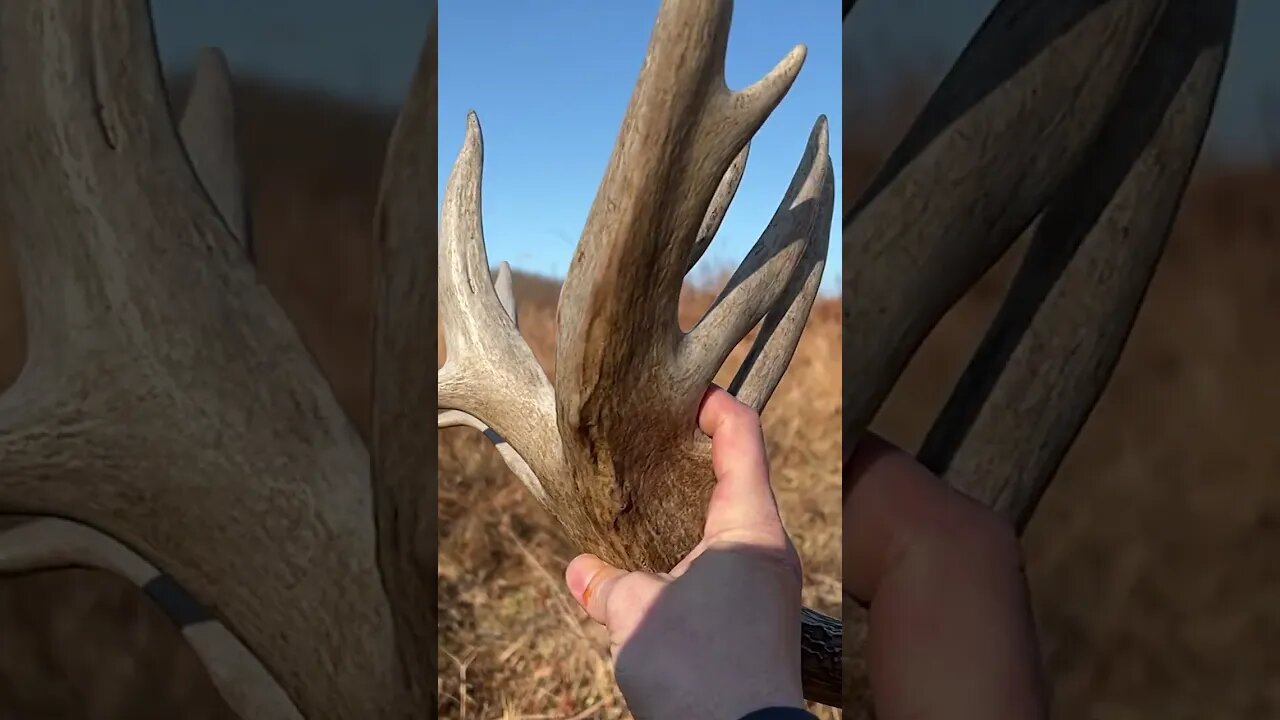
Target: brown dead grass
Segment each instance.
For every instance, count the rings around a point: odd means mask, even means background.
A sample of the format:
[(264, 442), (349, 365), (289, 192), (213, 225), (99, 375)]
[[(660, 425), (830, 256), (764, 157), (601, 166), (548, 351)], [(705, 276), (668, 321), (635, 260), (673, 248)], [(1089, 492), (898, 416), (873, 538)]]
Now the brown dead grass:
[[(1280, 342), (1275, 334), (1280, 282), (1280, 171), (1220, 168), (1204, 172), (1191, 189), (1168, 253), (1115, 378), (1041, 507), (1027, 537), (1030, 573), (1059, 715), (1107, 719), (1280, 716), (1280, 440)], [(566, 599), (558, 576), (574, 552), (504, 468), (485, 440), (463, 429), (440, 436), (440, 692), (444, 718), (627, 717), (613, 686), (601, 636)], [(249, 157), (262, 276), (295, 321), (353, 418), (366, 417), (369, 221), (388, 120), (318, 98), (245, 87), (241, 97), (242, 139)], [(129, 586), (91, 571), (62, 571), (0, 580), (0, 718), (228, 717), (173, 629)], [(807, 565), (806, 601), (834, 613), (839, 570), (838, 501), (839, 332), (834, 301), (819, 305), (789, 373), (764, 417), (784, 515)], [(877, 429), (910, 446), (919, 438), (974, 344), (1010, 269), (1007, 261), (965, 299), (936, 331), (877, 420)], [(550, 360), (555, 285), (522, 275), (517, 283), (526, 334), (544, 362)], [(16, 284), (0, 243), (0, 388), (22, 362)], [(846, 136), (845, 188), (855, 192), (882, 149)], [(691, 314), (706, 298), (693, 292), (686, 307)]]

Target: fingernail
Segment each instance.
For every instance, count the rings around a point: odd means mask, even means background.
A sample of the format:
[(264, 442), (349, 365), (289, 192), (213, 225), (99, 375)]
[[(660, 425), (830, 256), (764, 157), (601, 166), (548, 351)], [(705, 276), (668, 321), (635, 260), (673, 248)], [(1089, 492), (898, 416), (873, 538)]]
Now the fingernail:
[(604, 563), (596, 556), (592, 554), (582, 554), (571, 561), (566, 570), (565, 581), (573, 597), (585, 605), (588, 599), (588, 589), (590, 581), (596, 574)]

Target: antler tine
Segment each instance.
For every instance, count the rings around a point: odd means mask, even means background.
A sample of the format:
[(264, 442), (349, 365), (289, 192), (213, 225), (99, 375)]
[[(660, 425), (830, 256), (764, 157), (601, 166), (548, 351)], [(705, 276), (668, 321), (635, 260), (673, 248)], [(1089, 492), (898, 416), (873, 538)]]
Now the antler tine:
[(231, 232), (250, 254), (248, 215), (243, 173), (236, 134), (234, 97), (229, 69), (225, 57), (219, 49), (207, 47), (199, 49), (191, 87), (178, 127), (187, 154), (202, 184)]
[[(161, 201), (147, 209), (154, 215), (201, 225), (201, 232), (187, 233), (195, 243), (211, 239), (202, 217), (190, 217), (190, 196), (204, 196), (183, 157), (167, 152), (177, 139), (163, 95), (152, 92), (161, 82), (145, 3), (106, 0), (99, 2), (0, 3), (0, 20), (15, 31), (0, 49), (6, 69), (6, 96), (13, 98), (0, 116), (7, 168), (62, 166), (63, 172), (32, 172), (7, 200), (13, 210), (0, 216), (0, 232), (11, 242), (22, 282), (41, 291), (24, 293), (31, 365), (56, 366), (108, 341), (102, 336), (120, 329), (110, 316), (126, 288), (102, 276), (101, 268), (113, 265), (113, 258), (147, 255), (166, 240), (125, 230), (133, 204), (90, 206), (80, 201), (106, 187), (124, 194), (142, 179)], [(121, 231), (101, 234), (92, 243), (84, 242), (95, 226), (115, 223)], [(47, 135), (51, 124), (62, 141), (42, 146), (24, 139)], [(67, 208), (54, 216), (32, 217), (31, 209), (40, 206)], [(61, 70), (56, 76), (34, 71), (32, 57)], [(158, 301), (141, 293), (131, 301), (140, 309)], [(33, 38), (44, 39), (44, 47), (32, 47)], [(80, 27), (82, 34), (63, 34)]]
[[(831, 159), (828, 152), (828, 125), (825, 117), (818, 118), (811, 132), (803, 159), (772, 220), (699, 324), (683, 338), (678, 359), (682, 375), (705, 387), (744, 335), (768, 312), (772, 315), (732, 385), (748, 393), (744, 400), (759, 412), (764, 406), (791, 359), (816, 293), (827, 246), (834, 204), (834, 183)], [(782, 334), (773, 333), (780, 322), (790, 317)]]
[(501, 261), (497, 275), (494, 282), (495, 290), (501, 304), (514, 326), (518, 329), (519, 327), (517, 308), (511, 271), (507, 261)]
[[(772, 222), (714, 307), (688, 335), (679, 332), (678, 305), (684, 277), (708, 246), (742, 178), (749, 140), (791, 86), (805, 57), (804, 47), (798, 46), (761, 80), (740, 92), (730, 92), (723, 79), (732, 4), (729, 0), (664, 0), (621, 129), (560, 295), (554, 410), (563, 461), (560, 474), (546, 474), (533, 467), (546, 492), (547, 505), (577, 546), (624, 568), (669, 571), (701, 538), (710, 491), (715, 483), (705, 443), (696, 440), (696, 412), (700, 400), (730, 349), (772, 308), (786, 330), (765, 341), (742, 381), (752, 404), (762, 407), (795, 346), (790, 322), (802, 322), (812, 300), (809, 284), (827, 242), (834, 192), (825, 118), (817, 121), (799, 169)], [(805, 694), (832, 703), (839, 684), (839, 625), (829, 618), (807, 612), (803, 618)]]
[[(164, 582), (165, 574), (115, 539), (87, 525), (63, 518), (7, 515), (0, 515), (0, 575), (42, 571), (72, 567), (85, 567), (103, 570), (129, 580), (139, 587), (153, 587)], [(182, 626), (181, 632), (204, 662), (211, 679), (231, 709), (241, 718), (269, 718), (273, 720), (305, 720), (291, 700), (267, 670), (225, 626), (215, 620), (200, 619)], [(190, 607), (184, 607), (188, 620), (193, 614)], [(174, 610), (163, 603), (158, 603), (165, 612)]]
[(827, 157), (828, 172), (824, 174), (823, 185), (818, 194), (820, 205), (814, 212), (814, 224), (803, 254), (784, 289), (770, 308), (752, 347), (729, 388), (736, 397), (759, 413), (763, 411), (791, 361), (819, 290), (829, 244), (830, 227), (834, 212), (834, 174), (829, 171), (831, 161)]
[(942, 314), (985, 272), (1042, 208), (1097, 135), (1154, 26), (1166, 0), (1117, 0), (1100, 4), (1091, 0), (1003, 0), (993, 11), (876, 179), (845, 217), (843, 327), (850, 328), (844, 352), (844, 446), (848, 452), (917, 347)]
[[(553, 514), (578, 547), (625, 568), (665, 571), (674, 566), (700, 539), (714, 478), (707, 446), (695, 435), (697, 405), (720, 363), (711, 363), (724, 335), (754, 313), (730, 347), (773, 306), (781, 332), (759, 352), (758, 372), (746, 371), (747, 392), (762, 406), (794, 348), (793, 321), (803, 324), (824, 255), (835, 193), (824, 118), (818, 119), (798, 171), (773, 222), (719, 304), (689, 336), (680, 334), (677, 313), (682, 282), (717, 230), (746, 166), (747, 143), (793, 82), (805, 55), (798, 47), (757, 84), (735, 94), (725, 86), (723, 72), (732, 4), (727, 0), (664, 0), (620, 133), (561, 292), (555, 393), (518, 332), (508, 269), (500, 267), (496, 283), (491, 282), (480, 220), (481, 137), (475, 115), (445, 192), (440, 249), (440, 299), (449, 354), (440, 378), (439, 426), (466, 425), (487, 432), (514, 471)], [(807, 611), (802, 618), (804, 681), (809, 696), (835, 703), (839, 685), (839, 625), (833, 619)], [(762, 293), (756, 300), (738, 299), (751, 287)], [(699, 355), (700, 344), (717, 348)]]
[[(447, 410), (438, 414), (438, 428), (459, 427), (470, 427), (480, 432), (493, 443), (503, 460), (522, 483), (544, 507), (548, 505), (548, 499), (540, 481), (523, 457), (499, 434), (479, 419), (467, 413), (456, 410)], [(512, 276), (509, 265), (506, 261), (501, 261), (494, 286), (501, 305), (518, 329), (517, 311)]]
[(93, 527), (164, 571), (231, 629), (307, 717), (386, 717), (405, 705), (405, 667), (395, 652), (411, 640), (397, 635), (379, 567), (368, 452), (284, 312), (261, 284), (210, 200), (183, 149), (165, 98), (146, 0), (6, 0), (0, 3), (0, 107), (0, 231), (15, 247), (31, 339), (27, 370), (0, 400), (0, 513), (56, 515)]
[(736, 94), (725, 87), (723, 70), (732, 5), (728, 0), (671, 0), (662, 4), (646, 57), (608, 165), (569, 270), (559, 301), (560, 330), (557, 351), (556, 393), (562, 437), (573, 438), (609, 430), (599, 417), (609, 412), (600, 382), (621, 387), (645, 387), (663, 396), (664, 414), (691, 419), (705, 385), (673, 368), (670, 362), (680, 338), (677, 316), (680, 290), (713, 199), (734, 160), (793, 83), (805, 56), (803, 46), (793, 50), (763, 79)]
[[(7, 2), (0, 9), (0, 26), (9, 31), (0, 47), (0, 63), (6, 68), (4, 113), (0, 113), (0, 150), (5, 156), (0, 171), (22, 176), (0, 200), (0, 232), (13, 247), (28, 332), (28, 374), (48, 378), (48, 392), (59, 392), (58, 374), (94, 366), (97, 374), (116, 364), (129, 365), (127, 347), (147, 344), (138, 334), (157, 334), (171, 325), (155, 321), (173, 312), (162, 296), (181, 274), (166, 266), (175, 257), (169, 244), (210, 247), (207, 270), (235, 272), (241, 269), (223, 253), (236, 242), (220, 233), (225, 230), (195, 171), (208, 173), (218, 203), (235, 207), (233, 184), (213, 181), (219, 176), (213, 163), (194, 168), (174, 147), (180, 147), (164, 96), (147, 3), (134, 0), (106, 0), (90, 4), (65, 1), (41, 3)], [(231, 107), (221, 101), (228, 83), (225, 67), (205, 54), (188, 127), (193, 146), (210, 150), (225, 148), (224, 120)], [(141, 232), (137, 229), (157, 222), (183, 228), (173, 234)], [(132, 258), (127, 273), (120, 265), (120, 257)], [(39, 67), (59, 70), (48, 77), (35, 69)]]
[(747, 163), (750, 146), (749, 141), (734, 159), (720, 181), (704, 218), (693, 246), (690, 251), (690, 256), (687, 264), (686, 273), (698, 262), (714, 239), (740, 184)]
[(555, 392), (516, 326), (509, 270), (500, 273), (498, 288), (491, 279), (484, 243), (481, 215), (482, 138), (478, 118), (470, 112), (463, 146), (447, 183), (440, 224), (438, 296), (447, 349), (447, 359), (438, 376), (439, 409), (461, 411), (499, 434), (538, 476), (546, 478), (560, 472), (560, 444), (555, 435)]
[(1118, 359), (1160, 257), (1207, 128), (1231, 41), (1236, 2), (1172, 0), (1124, 93), (1122, 103), (1083, 167), (1068, 182), (1038, 224), (1033, 243), (992, 326), (922, 447), (921, 459), (960, 488), (1024, 526), (1072, 442), (1097, 401)]
[[(1003, 513), (1022, 530), (1100, 394), (1117, 361), (1165, 243), (1209, 123), (1230, 44), (1236, 2), (1170, 0), (1153, 19), (1153, 30), (1096, 139), (1085, 150), (1082, 163), (1073, 168), (1036, 224), (1031, 247), (995, 320), (922, 447), (921, 460), (944, 475), (950, 484)], [(865, 644), (867, 611), (846, 594), (844, 606), (845, 635), (862, 640), (846, 644), (845, 702), (869, 707), (868, 675), (858, 647)]]
[(549, 499), (539, 479), (521, 455), (502, 437), (478, 419), (464, 412), (451, 410), (439, 414), (438, 427), (442, 428), (455, 427), (470, 427), (482, 433), (494, 446), (508, 467), (517, 478), (530, 492), (537, 501), (545, 507), (549, 507)]

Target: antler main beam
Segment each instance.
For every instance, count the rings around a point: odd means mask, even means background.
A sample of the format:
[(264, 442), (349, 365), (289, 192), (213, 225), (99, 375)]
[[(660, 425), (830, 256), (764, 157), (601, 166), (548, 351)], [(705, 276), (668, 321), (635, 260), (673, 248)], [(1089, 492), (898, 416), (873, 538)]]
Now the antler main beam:
[[(425, 364), (409, 373), (419, 350), (405, 335), (424, 335), (430, 299), (410, 289), (400, 295), (419, 306), (381, 312), (378, 371), (392, 374), (410, 408), (395, 403), (381, 382), (375, 404), (375, 450), (368, 452), (289, 320), (256, 277), (244, 244), (246, 230), (230, 109), (219, 104), (230, 97), (219, 57), (205, 55), (179, 133), (168, 111), (145, 0), (10, 0), (0, 4), (0, 233), (15, 249), (30, 349), (20, 378), (0, 398), (0, 514), (64, 518), (63, 535), (46, 545), (58, 562), (102, 568), (100, 548), (114, 546), (112, 570), (151, 566), (184, 587), (268, 671), (290, 702), (252, 693), (227, 698), (244, 717), (369, 718), (420, 717), (430, 712), (435, 650), (433, 566), (436, 533), (426, 532), (433, 480), (408, 447), (407, 436), (429, 429)], [(392, 256), (429, 261), (384, 271), (390, 292), (431, 281), (429, 254), (402, 248), (430, 241), (430, 216), (414, 216), (413, 203), (429, 204), (435, 163), (435, 49), (433, 29), (397, 131), (380, 206), (380, 237)], [(249, 654), (210, 655), (211, 647), (193, 643), (216, 677)], [(37, 548), (6, 549), (8, 561), (39, 562)]]
[[(662, 4), (641, 72), (560, 296), (555, 382), (553, 388), (521, 338), (509, 308), (491, 282), (480, 219), (481, 134), (474, 115), (468, 118), (468, 134), (446, 189), (440, 237), (440, 301), (449, 355), (439, 381), (441, 424), (464, 424), (493, 431), (508, 462), (581, 548), (623, 567), (666, 572), (691, 550), (701, 536), (713, 478), (706, 438), (696, 439), (696, 414), (700, 399), (732, 349), (763, 319), (762, 330), (731, 388), (758, 412), (763, 409), (789, 362), (819, 287), (834, 208), (834, 182), (825, 117), (816, 121), (798, 169), (771, 222), (711, 308), (689, 333), (680, 332), (677, 309), (684, 277), (709, 244), (741, 179), (749, 141), (790, 87), (805, 57), (799, 46), (758, 83), (734, 93), (725, 86), (724, 67), (732, 5), (728, 0), (667, 0)], [(807, 611), (804, 618), (806, 690), (811, 698), (838, 705), (840, 682), (839, 624), (832, 619)]]
[[(1207, 129), (1230, 45), (1236, 3), (1213, 0), (1170, 0), (1160, 5), (1133, 65), (1123, 73), (1118, 97), (1095, 135), (1081, 144), (1080, 159), (1046, 194), (1027, 255), (996, 318), (922, 447), (920, 459), (958, 488), (1007, 516), (1021, 531), (1111, 375), (1159, 259)], [(870, 703), (860, 641), (846, 643), (845, 703), (866, 717)], [(865, 610), (847, 596), (844, 611), (848, 638), (865, 639)], [(998, 36), (980, 34), (967, 54), (977, 55)]]

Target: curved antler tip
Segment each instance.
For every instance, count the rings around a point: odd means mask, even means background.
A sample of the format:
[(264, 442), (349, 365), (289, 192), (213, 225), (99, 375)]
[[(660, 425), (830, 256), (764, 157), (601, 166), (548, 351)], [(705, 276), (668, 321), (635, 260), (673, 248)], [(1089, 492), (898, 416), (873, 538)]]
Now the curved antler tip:
[(209, 102), (222, 102), (226, 100), (226, 96), (231, 90), (230, 68), (224, 53), (218, 47), (202, 46), (196, 52), (191, 92), (193, 96), (206, 96)]
[(766, 84), (770, 85), (779, 84), (788, 88), (798, 75), (807, 57), (807, 47), (803, 44), (798, 44), (790, 50), (758, 84)]
[(197, 68), (213, 64), (226, 65), (226, 60), (225, 54), (218, 46), (202, 46), (196, 50), (196, 64)]
[(224, 53), (217, 47), (205, 46), (198, 49), (196, 54), (191, 92), (193, 96), (199, 95), (210, 98), (210, 102), (221, 103), (229, 100), (228, 96), (231, 92), (230, 68)]
[(758, 109), (763, 111), (760, 122), (764, 118), (789, 90), (797, 77), (807, 56), (807, 48), (801, 43), (794, 47), (763, 77), (755, 83), (739, 92), (738, 96), (754, 98)]
[(802, 43), (793, 47), (778, 65), (790, 68), (793, 64), (797, 73), (807, 58), (807, 46)]
[(483, 144), (482, 130), (477, 113), (473, 110), (469, 110), (467, 114), (466, 129), (464, 140), (464, 149), (478, 148)]
[[(796, 180), (808, 176), (815, 165), (820, 173), (830, 167), (829, 150), (829, 123), (826, 115), (822, 114), (815, 120), (807, 140), (801, 163), (795, 176)], [(793, 186), (792, 190), (799, 190), (800, 186)]]
[(820, 114), (816, 120), (810, 136), (810, 142), (816, 142), (817, 146), (817, 150), (820, 155), (825, 157), (829, 152), (829, 122), (826, 114)]
[(512, 273), (508, 262), (504, 260), (499, 265), (494, 286), (500, 302), (507, 315), (513, 323), (517, 323), (516, 305)]

